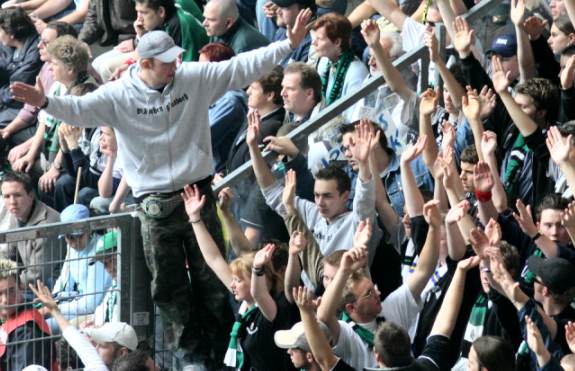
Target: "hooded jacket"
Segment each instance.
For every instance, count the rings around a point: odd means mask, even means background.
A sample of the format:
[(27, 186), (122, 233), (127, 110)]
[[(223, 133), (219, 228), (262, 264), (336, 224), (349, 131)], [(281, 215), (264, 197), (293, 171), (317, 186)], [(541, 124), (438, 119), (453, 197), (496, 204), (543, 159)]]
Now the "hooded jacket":
[(185, 62), (178, 66), (173, 80), (162, 89), (153, 89), (141, 80), (138, 65), (133, 65), (125, 76), (119, 80), (111, 82), (84, 96), (49, 97), (49, 103), (45, 109), (48, 113), (65, 122), (74, 122), (77, 126), (90, 127), (109, 125), (116, 130), (118, 147), (121, 152), (127, 182), (132, 188), (135, 198), (150, 193), (179, 191), (184, 185), (197, 182), (213, 174), (213, 160), (208, 115), (208, 107), (229, 90), (242, 88), (273, 69), (291, 51), (289, 40), (284, 40), (260, 49), (241, 54), (227, 61), (211, 63)]

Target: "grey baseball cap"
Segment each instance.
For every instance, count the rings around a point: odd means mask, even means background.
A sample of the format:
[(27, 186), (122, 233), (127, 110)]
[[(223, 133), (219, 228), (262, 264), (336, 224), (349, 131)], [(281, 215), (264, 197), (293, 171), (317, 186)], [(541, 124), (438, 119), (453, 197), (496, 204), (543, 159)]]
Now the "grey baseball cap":
[(164, 31), (149, 31), (140, 39), (136, 50), (140, 58), (153, 58), (165, 63), (169, 63), (175, 61), (184, 50), (184, 49), (176, 45), (173, 39)]

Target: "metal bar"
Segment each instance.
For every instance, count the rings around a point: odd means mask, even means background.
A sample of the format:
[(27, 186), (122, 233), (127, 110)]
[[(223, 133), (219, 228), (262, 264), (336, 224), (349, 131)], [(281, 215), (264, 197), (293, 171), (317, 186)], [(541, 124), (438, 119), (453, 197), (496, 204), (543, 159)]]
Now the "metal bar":
[[(339, 99), (331, 105), (323, 110), (313, 119), (308, 121), (288, 134), (289, 139), (297, 140), (311, 133), (337, 116), (345, 110), (361, 99), (377, 89), (385, 81), (381, 75), (377, 75), (366, 82), (360, 87), (345, 97)], [(248, 161), (236, 169), (219, 182), (213, 186), (214, 192), (218, 192), (224, 188), (235, 184), (243, 178), (251, 174), (252, 170), (251, 161)], [(401, 69), (408, 67), (420, 59), (424, 60), (429, 59), (427, 48), (423, 45), (417, 49), (400, 57), (393, 63), (396, 68)], [(468, 12), (464, 16), (469, 22), (480, 18), (485, 15), (498, 4), (499, 0), (489, 0), (483, 1), (476, 5)], [(428, 85), (428, 69), (421, 68), (420, 80), (422, 89)], [(264, 158), (271, 156), (271, 153), (265, 151)], [(444, 46), (440, 51), (444, 55)]]

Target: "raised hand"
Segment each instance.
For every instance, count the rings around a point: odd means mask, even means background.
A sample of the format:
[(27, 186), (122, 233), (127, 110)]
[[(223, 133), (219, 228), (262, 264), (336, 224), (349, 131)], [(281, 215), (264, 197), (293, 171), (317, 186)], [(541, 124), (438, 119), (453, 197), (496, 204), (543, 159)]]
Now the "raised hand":
[(43, 85), (39, 77), (37, 77), (35, 86), (31, 85), (21, 82), (15, 82), (11, 84), (10, 89), (13, 98), (18, 101), (32, 105), (32, 106), (41, 107), (45, 104), (46, 98)]
[(287, 211), (289, 215), (294, 215), (296, 209), (295, 206), (296, 179), (296, 173), (292, 168), (286, 172), (284, 179), (284, 187), (282, 195), (282, 202)]
[(480, 162), (475, 165), (474, 170), (474, 180), (475, 190), (481, 192), (490, 192), (494, 185), (494, 180), (492, 175), (488, 164), (484, 162)]
[(293, 287), (292, 291), (292, 295), (296, 304), (301, 312), (315, 313), (317, 307), (316, 303), (313, 299), (313, 296), (311, 291), (303, 286)]
[(572, 135), (565, 137), (561, 134), (556, 126), (551, 126), (548, 131), (547, 134), (546, 144), (549, 150), (551, 159), (558, 165), (562, 164), (569, 161), (569, 155), (571, 151), (573, 138)]
[(234, 197), (232, 189), (230, 187), (226, 187), (220, 191), (218, 195), (218, 205), (223, 214), (230, 214), (231, 212), (231, 206), (233, 198)]
[(561, 87), (564, 91), (572, 88), (574, 84), (575, 76), (575, 55), (569, 56), (565, 65), (560, 74)]
[(575, 226), (575, 201), (571, 201), (562, 214), (562, 221), (563, 225), (567, 228), (574, 228)]
[(355, 146), (351, 149), (354, 159), (359, 162), (366, 163), (370, 152), (371, 144), (374, 134), (369, 127), (371, 124), (366, 125), (365, 121), (360, 121), (360, 124), (356, 126), (356, 139)]
[(527, 316), (525, 316), (526, 327), (527, 337), (527, 342), (529, 347), (536, 355), (540, 355), (547, 351), (545, 346), (540, 332), (538, 328), (532, 320)]
[(489, 240), (487, 236), (483, 231), (478, 228), (473, 228), (470, 233), (470, 241), (473, 249), (477, 256), (483, 259), (485, 256), (485, 250), (490, 247)]
[(367, 262), (368, 253), (367, 248), (363, 247), (354, 247), (345, 253), (342, 257), (340, 264), (340, 268), (347, 272), (352, 272), (366, 266)]
[(436, 63), (440, 57), (439, 52), (438, 40), (435, 36), (434, 30), (432, 29), (430, 30), (426, 30), (424, 34), (424, 42), (429, 51), (430, 61)]
[(485, 233), (489, 241), (490, 246), (496, 247), (500, 244), (502, 237), (502, 233), (500, 224), (492, 218), (490, 218), (490, 219), (485, 227)]
[(401, 155), (401, 163), (405, 164), (409, 163), (414, 160), (422, 153), (425, 148), (427, 144), (427, 135), (423, 135), (418, 138), (415, 144), (413, 144), (406, 148)]
[(517, 207), (518, 214), (514, 212), (513, 215), (515, 219), (518, 223), (523, 232), (532, 238), (538, 233), (538, 229), (533, 220), (531, 208), (531, 205), (525, 206), (519, 198), (516, 203), (516, 209)]
[(184, 202), (186, 212), (189, 217), (191, 222), (197, 222), (201, 220), (201, 210), (205, 204), (206, 200), (205, 195), (201, 195), (198, 187), (194, 184), (193, 186), (187, 185), (185, 186), (181, 195)]
[(248, 130), (246, 136), (246, 142), (249, 146), (253, 148), (257, 148), (259, 135), (260, 135), (261, 121), (260, 115), (256, 109), (254, 109), (249, 111), (247, 116), (248, 120)]
[(535, 15), (529, 17), (524, 21), (523, 26), (524, 31), (528, 34), (530, 40), (537, 40), (545, 32), (547, 25), (548, 21), (539, 17)]
[(420, 97), (420, 102), (419, 111), (421, 115), (428, 116), (432, 115), (435, 111), (437, 107), (439, 96), (433, 89), (427, 89)]
[(368, 242), (370, 241), (372, 233), (372, 224), (368, 217), (367, 219), (361, 221), (358, 225), (354, 234), (353, 245), (355, 247), (360, 247), (367, 248)]
[(441, 148), (452, 147), (453, 147), (455, 143), (456, 133), (456, 128), (450, 123), (446, 120), (444, 120), (441, 126), (442, 135), (442, 139)]
[(575, 354), (575, 324), (571, 321), (569, 321), (565, 326), (565, 331), (566, 341), (568, 345), (571, 352)]
[(503, 69), (500, 56), (494, 55), (492, 58), (492, 81), (495, 91), (499, 94), (506, 92), (511, 82), (510, 71), (505, 72)]
[(276, 248), (276, 245), (272, 243), (267, 243), (264, 247), (257, 251), (254, 257), (253, 266), (254, 268), (259, 270), (260, 269), (264, 267), (268, 262), (270, 262), (274, 252)]
[(476, 120), (474, 121), (479, 121), (480, 119), (481, 106), (481, 102), (478, 94), (476, 90), (471, 88), (470, 86), (467, 86), (467, 95), (462, 96), (462, 110), (464, 114), (469, 121)]
[(481, 144), (481, 150), (485, 158), (490, 158), (495, 155), (497, 148), (497, 137), (495, 133), (491, 131), (486, 131), (482, 133)]
[(470, 207), (470, 203), (466, 200), (462, 200), (456, 205), (449, 209), (446, 215), (445, 220), (447, 224), (451, 224), (459, 222), (469, 211)]
[(525, 9), (526, 9), (524, 0), (511, 0), (510, 18), (514, 25), (521, 28), (523, 27), (523, 21), (525, 14)]
[(480, 115), (480, 119), (483, 120), (489, 117), (493, 111), (497, 103), (496, 99), (496, 95), (491, 88), (486, 85), (481, 89), (479, 96), (481, 105)]
[(425, 220), (429, 226), (436, 228), (440, 228), (441, 224), (442, 224), (440, 211), (439, 210), (439, 200), (431, 200), (424, 204), (423, 209), (423, 215)]
[(471, 51), (471, 47), (475, 41), (474, 31), (470, 27), (466, 20), (462, 17), (457, 17), (454, 22), (455, 37), (454, 38), (453, 43), (461, 58), (465, 58), (469, 55)]
[(371, 19), (366, 19), (361, 24), (361, 33), (368, 47), (373, 48), (378, 48), (380, 41), (380, 32), (379, 27), (375, 21)]
[(307, 241), (303, 232), (298, 231), (294, 231), (291, 235), (289, 243), (289, 248), (288, 252), (292, 255), (296, 255), (305, 250), (307, 243)]
[(308, 8), (306, 9), (302, 9), (297, 16), (293, 27), (287, 24), (287, 36), (291, 48), (294, 49), (298, 47), (304, 39), (308, 31), (306, 27), (312, 15), (312, 11)]
[(443, 149), (443, 165), (444, 163), (443, 171), (444, 175), (443, 180), (444, 185), (446, 189), (455, 189), (456, 184), (459, 180), (457, 173), (456, 166), (455, 168), (454, 149), (451, 147), (447, 147)]
[(55, 301), (49, 288), (44, 285), (42, 281), (38, 280), (37, 279), (35, 287), (32, 283), (29, 283), (29, 287), (35, 295), (38, 301), (46, 308), (50, 311), (57, 309), (59, 304)]

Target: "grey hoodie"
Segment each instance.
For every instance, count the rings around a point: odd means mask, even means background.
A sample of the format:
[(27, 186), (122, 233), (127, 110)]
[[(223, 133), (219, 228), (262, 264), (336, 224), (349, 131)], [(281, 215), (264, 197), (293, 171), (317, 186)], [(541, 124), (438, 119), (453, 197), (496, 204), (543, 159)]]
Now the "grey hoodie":
[(155, 192), (172, 192), (181, 189), (184, 185), (196, 182), (209, 176), (214, 172), (208, 116), (208, 107), (230, 89), (241, 89), (268, 72), (292, 51), (287, 39), (256, 50), (240, 54), (228, 61), (213, 63), (185, 62), (178, 66), (174, 79), (161, 91), (150, 88), (139, 78), (139, 65), (132, 66), (126, 75), (119, 80), (107, 83), (94, 92), (80, 97), (72, 96), (50, 97), (46, 111), (64, 122), (83, 127), (110, 126), (115, 129), (126, 178), (136, 197)]

